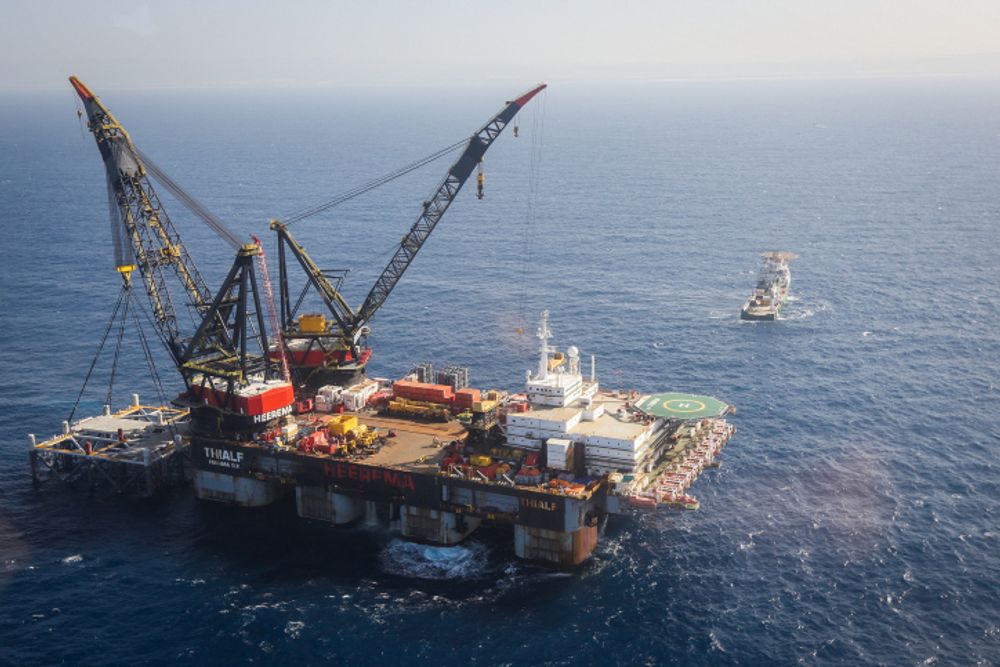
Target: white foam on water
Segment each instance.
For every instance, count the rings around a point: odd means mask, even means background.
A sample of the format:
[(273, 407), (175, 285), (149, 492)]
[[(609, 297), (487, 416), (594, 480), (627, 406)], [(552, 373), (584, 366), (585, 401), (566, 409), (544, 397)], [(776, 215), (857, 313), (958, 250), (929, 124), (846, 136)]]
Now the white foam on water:
[(65, 564), (74, 564), (82, 562), (83, 558), (79, 553), (75, 555), (71, 555), (61, 560)]
[(488, 568), (487, 560), (488, 550), (483, 544), (475, 542), (449, 547), (423, 545), (401, 540), (392, 540), (385, 548), (380, 556), (380, 562), (383, 570), (388, 573), (412, 578), (438, 580), (465, 579), (472, 579), (482, 575)]
[(302, 630), (305, 626), (305, 623), (300, 621), (288, 621), (285, 626), (284, 631), (285, 635), (286, 635), (293, 639), (299, 638)]
[(779, 314), (779, 320), (796, 320), (807, 319), (819, 314), (831, 310), (831, 306), (829, 302), (819, 301), (803, 301), (799, 296), (789, 296), (786, 301), (786, 305)]

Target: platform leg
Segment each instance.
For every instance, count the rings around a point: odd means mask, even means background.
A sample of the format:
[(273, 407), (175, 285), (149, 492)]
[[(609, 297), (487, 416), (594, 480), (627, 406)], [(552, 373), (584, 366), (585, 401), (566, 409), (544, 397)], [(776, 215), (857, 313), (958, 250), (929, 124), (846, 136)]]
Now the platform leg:
[(574, 567), (588, 558), (596, 546), (598, 539), (598, 525), (584, 526), (572, 532), (550, 530), (518, 525), (514, 525), (515, 554), (522, 559), (543, 562), (558, 567)]

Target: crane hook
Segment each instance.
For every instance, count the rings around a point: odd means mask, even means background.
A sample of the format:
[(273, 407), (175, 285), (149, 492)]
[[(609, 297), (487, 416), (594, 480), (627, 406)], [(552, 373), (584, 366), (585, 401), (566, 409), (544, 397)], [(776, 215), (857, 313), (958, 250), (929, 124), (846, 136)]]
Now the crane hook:
[(483, 199), (485, 195), (484, 193), (485, 175), (483, 171), (482, 160), (481, 158), (478, 165), (477, 180), (477, 198), (481, 200)]
[(516, 139), (519, 135), (519, 126), (517, 122), (515, 122), (513, 129), (513, 135)]

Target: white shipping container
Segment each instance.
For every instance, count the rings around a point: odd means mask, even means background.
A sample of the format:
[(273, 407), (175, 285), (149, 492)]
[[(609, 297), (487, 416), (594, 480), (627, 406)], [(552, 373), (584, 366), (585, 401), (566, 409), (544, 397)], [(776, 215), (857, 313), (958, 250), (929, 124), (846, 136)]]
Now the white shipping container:
[(377, 392), (378, 388), (378, 383), (370, 379), (354, 385), (342, 391), (341, 397), (347, 410), (354, 411), (360, 410), (364, 408), (369, 398)]
[(343, 387), (336, 385), (326, 385), (319, 388), (317, 392), (317, 397), (322, 397), (332, 403), (336, 403), (339, 399), (341, 392), (343, 391)]
[(364, 400), (362, 400), (361, 395), (352, 391), (346, 391), (341, 394), (341, 396), (345, 409), (349, 411), (356, 411), (364, 406)]

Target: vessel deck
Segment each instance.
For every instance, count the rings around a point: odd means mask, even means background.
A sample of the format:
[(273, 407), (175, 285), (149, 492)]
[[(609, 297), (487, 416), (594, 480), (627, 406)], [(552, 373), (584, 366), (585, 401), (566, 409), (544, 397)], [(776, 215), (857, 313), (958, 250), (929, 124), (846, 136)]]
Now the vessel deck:
[(407, 470), (434, 473), (438, 471), (443, 457), (443, 446), (454, 440), (464, 440), (467, 434), (464, 428), (456, 422), (442, 423), (417, 422), (413, 420), (383, 416), (375, 416), (368, 413), (356, 413), (361, 423), (371, 427), (376, 427), (382, 432), (393, 431), (396, 435), (377, 451), (357, 460), (362, 463)]
[[(456, 440), (464, 440), (468, 433), (462, 425), (455, 421), (444, 423), (418, 421), (411, 418), (380, 415), (368, 411), (344, 413), (358, 417), (360, 424), (377, 428), (383, 436), (392, 431), (395, 435), (376, 451), (353, 453), (346, 456), (313, 452), (305, 452), (290, 448), (285, 449), (285, 455), (323, 461), (343, 461), (419, 474), (436, 476), (442, 474), (442, 463), (445, 458), (445, 446)], [(584, 499), (591, 497), (599, 485), (586, 486), (577, 484), (570, 488), (564, 486), (550, 487), (543, 485), (506, 484), (499, 481), (470, 477), (467, 481), (488, 486), (500, 486), (540, 493)], [(316, 419), (329, 416), (321, 413), (299, 415), (299, 421), (302, 425), (315, 423)]]

